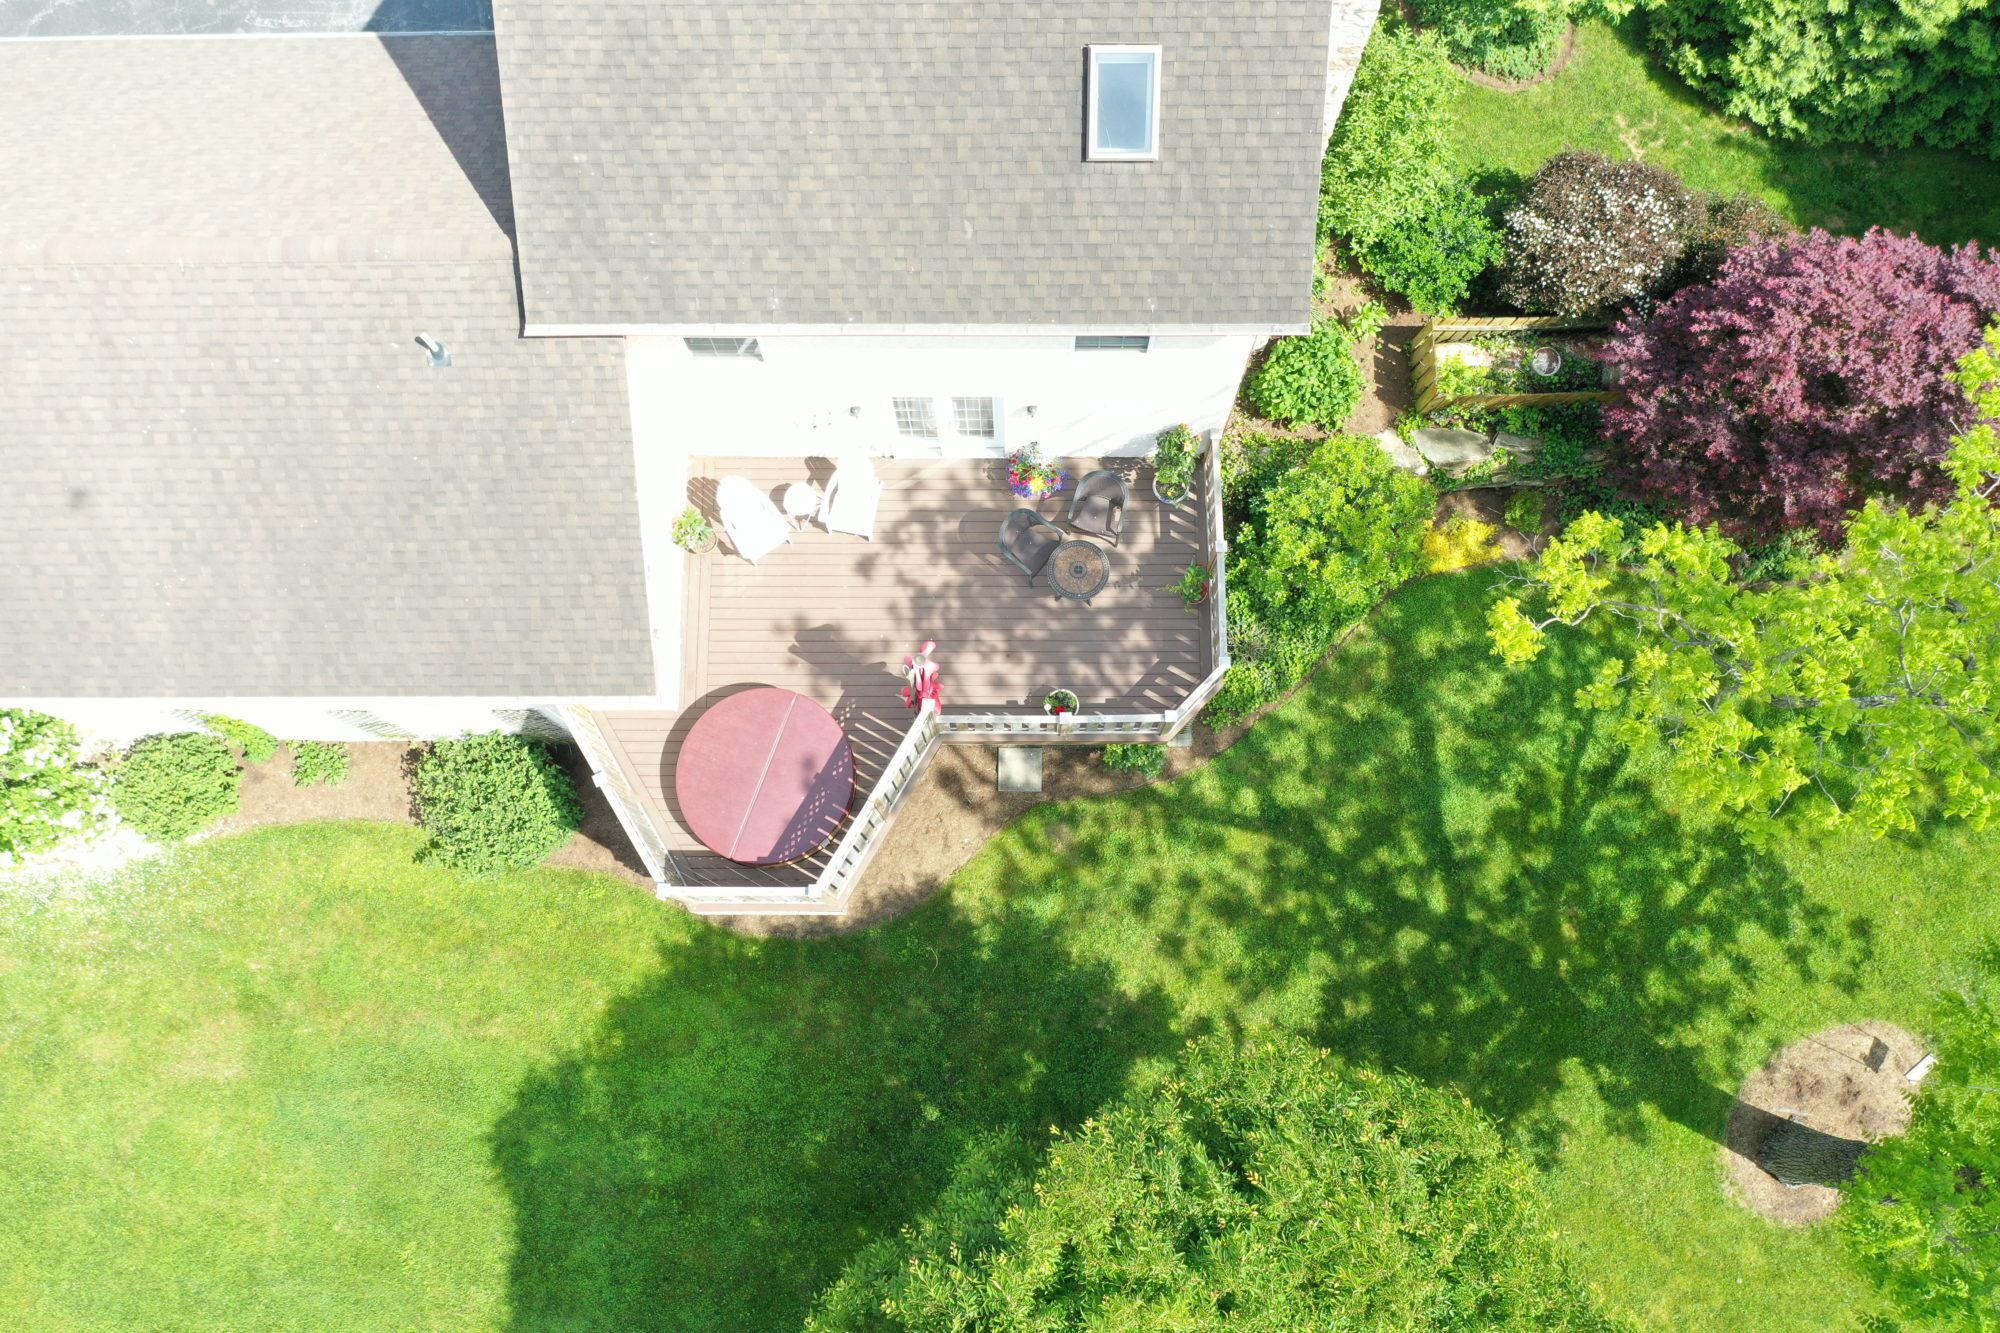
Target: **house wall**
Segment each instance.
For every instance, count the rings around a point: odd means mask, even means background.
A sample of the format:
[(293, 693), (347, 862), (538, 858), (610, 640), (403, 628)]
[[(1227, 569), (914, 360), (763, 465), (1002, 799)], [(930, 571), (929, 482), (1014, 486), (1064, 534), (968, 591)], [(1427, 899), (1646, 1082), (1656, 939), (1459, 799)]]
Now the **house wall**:
[(1330, 22), (1328, 72), (1322, 133), (1331, 134), (1357, 72), (1363, 50), (1379, 15), (1381, 0), (1334, 0)]
[[(1252, 335), (1155, 335), (1147, 352), (1076, 351), (1072, 336), (773, 336), (759, 339), (762, 360), (696, 358), (679, 337), (647, 336), (627, 339), (628, 375), (635, 431), (635, 446), (679, 455), (700, 454), (823, 457), (859, 450), (882, 456), (1000, 456), (1019, 445), (1037, 441), (1050, 456), (1142, 456), (1159, 430), (1183, 421), (1198, 431), (1222, 429), (1249, 356), (1262, 339)], [(952, 396), (995, 398), (996, 437), (989, 442), (954, 437), (950, 421)], [(942, 438), (933, 444), (899, 434), (891, 402), (900, 395), (932, 398)]]
[(226, 699), (122, 700), (60, 699), (25, 701), (20, 705), (61, 717), (77, 725), (88, 748), (95, 750), (121, 748), (148, 734), (201, 729), (200, 714), (213, 712), (255, 723), (283, 740), (365, 741), (391, 739), (430, 739), (497, 730), (561, 740), (567, 734), (555, 701), (519, 699), (366, 698), (320, 699)]

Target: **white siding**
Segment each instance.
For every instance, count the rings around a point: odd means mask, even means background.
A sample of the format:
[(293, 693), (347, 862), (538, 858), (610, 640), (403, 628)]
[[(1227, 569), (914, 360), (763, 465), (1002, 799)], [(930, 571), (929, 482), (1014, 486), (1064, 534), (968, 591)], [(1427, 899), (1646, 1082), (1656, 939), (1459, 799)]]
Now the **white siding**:
[(224, 699), (192, 700), (30, 700), (21, 704), (74, 722), (93, 749), (121, 748), (139, 737), (158, 732), (199, 730), (202, 713), (224, 714), (262, 726), (282, 740), (364, 741), (397, 738), (430, 739), (497, 730), (549, 737), (565, 734), (555, 700), (372, 698), (328, 699)]
[[(761, 336), (762, 360), (695, 358), (677, 337), (633, 337), (626, 341), (636, 445), (665, 453), (821, 457), (859, 449), (885, 456), (936, 454), (1000, 455), (1033, 440), (1051, 456), (1144, 455), (1157, 432), (1176, 423), (1218, 432), (1225, 422), (1249, 353), (1261, 340), (1251, 335), (1159, 335), (1145, 352), (1076, 351), (1073, 336)], [(995, 398), (998, 430), (991, 445), (951, 439), (951, 401), (956, 396)], [(934, 397), (945, 438), (934, 446), (898, 435), (891, 401), (898, 396)]]

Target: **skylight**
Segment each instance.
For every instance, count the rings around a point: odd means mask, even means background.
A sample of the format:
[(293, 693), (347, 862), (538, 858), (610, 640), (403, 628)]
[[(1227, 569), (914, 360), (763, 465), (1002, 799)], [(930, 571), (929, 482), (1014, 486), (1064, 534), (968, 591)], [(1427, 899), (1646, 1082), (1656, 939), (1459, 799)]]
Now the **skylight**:
[(1144, 161), (1158, 158), (1159, 82), (1161, 54), (1160, 46), (1094, 45), (1089, 48), (1087, 159)]

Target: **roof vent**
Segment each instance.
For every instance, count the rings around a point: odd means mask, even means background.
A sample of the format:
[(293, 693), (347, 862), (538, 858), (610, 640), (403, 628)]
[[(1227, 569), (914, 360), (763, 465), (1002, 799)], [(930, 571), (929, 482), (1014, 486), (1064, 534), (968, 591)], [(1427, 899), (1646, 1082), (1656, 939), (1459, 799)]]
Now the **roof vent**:
[(428, 334), (421, 333), (416, 336), (415, 342), (426, 351), (428, 364), (433, 367), (448, 367), (452, 364), (450, 355), (442, 343)]

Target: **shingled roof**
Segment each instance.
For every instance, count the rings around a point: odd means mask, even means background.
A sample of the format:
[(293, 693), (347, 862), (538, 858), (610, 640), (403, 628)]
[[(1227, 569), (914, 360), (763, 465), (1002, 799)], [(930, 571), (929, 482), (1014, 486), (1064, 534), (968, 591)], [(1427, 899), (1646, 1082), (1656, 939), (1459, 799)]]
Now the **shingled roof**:
[[(238, 40), (0, 43), (0, 365), (0, 472), (8, 481), (8, 517), (0, 526), (0, 697), (651, 694), (653, 688), (621, 348), (614, 342), (519, 339), (504, 155), (491, 39), (353, 37)], [(453, 364), (435, 369), (413, 339), (422, 331), (444, 342)]]
[[(527, 327), (536, 332), (630, 329), (917, 328), (1300, 331), (1308, 324), (1331, 0), (1067, 0), (1007, 4), (944, 0), (673, 0), (606, 0), (583, 9), (554, 0), (497, 0), (496, 13)], [(1162, 45), (1160, 160), (1114, 163), (1083, 161), (1086, 46), (1097, 42)]]

